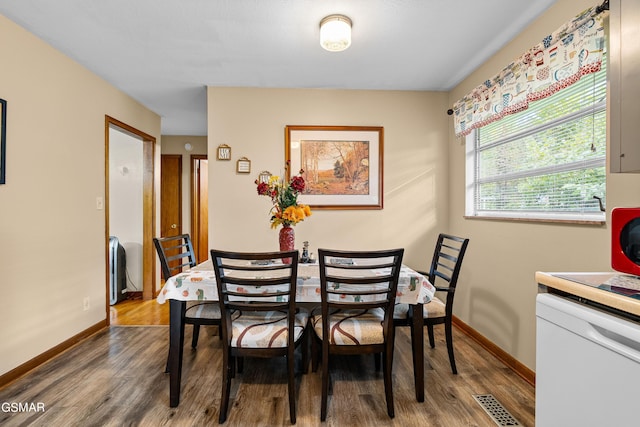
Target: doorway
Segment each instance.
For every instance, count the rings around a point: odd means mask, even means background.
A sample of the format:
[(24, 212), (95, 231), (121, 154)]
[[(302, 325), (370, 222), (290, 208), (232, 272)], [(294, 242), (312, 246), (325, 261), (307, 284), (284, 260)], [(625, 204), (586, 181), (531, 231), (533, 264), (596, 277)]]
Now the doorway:
[[(189, 155), (189, 189), (188, 198), (183, 197), (183, 178), (186, 184), (187, 175), (183, 175), (183, 156), (179, 154), (162, 154), (161, 158), (160, 237), (168, 237), (187, 233), (191, 236), (197, 263), (205, 262), (209, 258), (208, 247), (208, 168), (207, 155), (199, 154)], [(189, 222), (183, 220), (183, 201), (188, 204), (190, 199)]]
[[(132, 177), (134, 172), (139, 175), (134, 179), (140, 182), (138, 196), (128, 196), (131, 205), (135, 204), (139, 206), (139, 219), (131, 222), (130, 229), (125, 232), (129, 236), (141, 236), (131, 239), (138, 241), (131, 244), (131, 259), (133, 264), (138, 264), (137, 268), (142, 298), (148, 300), (155, 298), (156, 293), (155, 278), (155, 258), (152, 240), (155, 228), (154, 189), (154, 166), (155, 138), (124, 123), (112, 117), (105, 116), (105, 228), (106, 232), (105, 239), (106, 284), (107, 302), (106, 310), (109, 315), (111, 296), (110, 258), (111, 215), (110, 210), (110, 199), (115, 204), (117, 184), (111, 182), (111, 178), (119, 175)], [(117, 164), (110, 162), (111, 149), (110, 142), (112, 138), (117, 138), (124, 135), (129, 137), (129, 144), (137, 145), (136, 149), (140, 151), (139, 158), (135, 165)], [(127, 142), (118, 142), (114, 139), (113, 146), (125, 146)], [(108, 323), (111, 316), (107, 315)], [(117, 215), (114, 210), (113, 215)]]
[(191, 238), (198, 263), (205, 261), (209, 258), (208, 249), (208, 140), (207, 136), (179, 135), (163, 135), (161, 143), (160, 196), (160, 236), (164, 237), (178, 234), (189, 234)]
[(173, 154), (161, 154), (161, 160), (160, 215), (160, 237), (171, 237), (179, 235), (183, 233), (182, 215), (182, 156)]

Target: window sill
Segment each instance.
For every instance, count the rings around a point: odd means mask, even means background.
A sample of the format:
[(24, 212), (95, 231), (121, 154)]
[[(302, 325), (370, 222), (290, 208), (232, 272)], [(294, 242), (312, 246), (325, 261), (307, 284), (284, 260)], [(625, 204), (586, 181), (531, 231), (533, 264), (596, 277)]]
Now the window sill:
[(495, 221), (518, 222), (541, 223), (568, 224), (585, 225), (602, 226), (606, 225), (606, 220), (588, 220), (568, 219), (564, 219), (522, 218), (507, 217), (487, 216), (465, 216), (463, 218), (473, 220), (488, 220)]

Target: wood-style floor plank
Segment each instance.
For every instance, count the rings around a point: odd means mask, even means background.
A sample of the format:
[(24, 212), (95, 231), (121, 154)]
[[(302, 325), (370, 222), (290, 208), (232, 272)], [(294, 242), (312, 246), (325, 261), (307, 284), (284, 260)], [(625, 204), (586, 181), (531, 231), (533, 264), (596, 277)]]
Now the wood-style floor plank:
[(169, 325), (169, 303), (159, 304), (154, 300), (125, 300), (110, 307), (110, 325), (130, 325), (134, 326), (151, 325)]
[[(168, 326), (124, 326), (112, 325), (0, 390), (0, 402), (44, 403), (46, 411), (26, 413), (0, 412), (0, 426), (41, 426), (200, 426), (217, 424), (221, 383), (221, 344), (215, 327), (203, 327), (197, 351), (190, 348), (191, 327), (186, 330), (182, 383), (181, 402), (177, 408), (169, 408), (169, 376), (163, 372), (167, 356)], [(297, 426), (470, 426), (491, 427), (496, 425), (473, 398), (473, 394), (493, 394), (523, 426), (534, 426), (534, 388), (489, 354), (474, 341), (454, 328), (454, 339), (459, 375), (451, 374), (442, 328), (436, 328), (436, 349), (425, 348), (425, 403), (416, 402), (413, 381), (409, 329), (401, 328), (397, 332), (393, 374), (395, 418), (390, 420), (386, 413), (382, 372), (374, 372), (373, 357), (346, 357), (331, 359), (332, 394), (329, 399), (327, 422), (320, 423), (321, 366), (316, 373), (299, 374), (297, 378)], [(238, 374), (233, 382), (227, 426), (288, 426), (289, 422), (285, 360), (247, 359), (243, 374)], [(132, 312), (168, 308), (152, 301), (125, 308)], [(118, 322), (128, 323), (121, 311), (117, 316)], [(160, 313), (154, 321), (162, 322)], [(301, 368), (298, 354), (297, 371)]]

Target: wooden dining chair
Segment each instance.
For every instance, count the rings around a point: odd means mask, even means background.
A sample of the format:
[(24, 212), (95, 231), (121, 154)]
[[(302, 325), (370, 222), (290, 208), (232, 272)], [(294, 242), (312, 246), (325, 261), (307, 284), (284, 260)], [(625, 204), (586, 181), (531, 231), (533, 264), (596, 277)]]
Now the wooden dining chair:
[[(437, 291), (446, 292), (446, 303), (436, 297), (423, 306), (423, 312), (424, 324), (427, 328), (431, 348), (435, 347), (433, 326), (444, 323), (446, 342), (452, 373), (457, 374), (452, 337), (452, 312), (456, 287), (463, 259), (470, 239), (441, 233), (438, 237), (430, 267), (429, 272), (417, 271), (426, 276), (431, 284), (435, 287)], [(397, 304), (395, 311), (394, 322), (396, 326), (414, 326), (410, 316), (411, 312), (407, 304)]]
[(392, 380), (392, 368), (394, 345), (393, 311), (404, 249), (373, 251), (346, 251), (319, 249), (321, 307), (321, 311), (312, 315), (311, 324), (315, 333), (315, 338), (312, 342), (312, 370), (317, 371), (318, 361), (318, 342), (321, 342), (322, 367), (321, 421), (326, 421), (329, 386), (329, 359), (331, 355), (375, 354), (376, 369), (379, 369), (379, 355), (382, 354), (386, 403), (388, 416), (394, 418), (394, 410)]
[[(288, 377), (288, 397), (291, 423), (295, 425), (296, 417), (294, 354), (296, 347), (302, 345), (302, 371), (306, 373), (307, 360), (306, 341), (309, 312), (296, 306), (296, 292), (298, 261), (298, 251), (251, 253), (228, 252), (219, 250), (211, 250), (219, 297), (219, 305), (222, 316), (223, 370), (219, 423), (224, 423), (227, 417), (230, 394), (231, 380), (235, 375), (236, 360), (248, 357), (286, 357)], [(279, 262), (283, 258), (292, 258), (290, 265)]]
[[(196, 266), (196, 259), (192, 243), (189, 234), (180, 234), (182, 235), (160, 238), (152, 238), (160, 261), (162, 275), (165, 281), (170, 277), (180, 273), (186, 268), (191, 268)], [(187, 301), (183, 323), (193, 325), (192, 344), (194, 350), (197, 346), (201, 325), (213, 325), (220, 326), (221, 322), (220, 311), (217, 302), (193, 301)], [(168, 372), (168, 363), (165, 372)]]

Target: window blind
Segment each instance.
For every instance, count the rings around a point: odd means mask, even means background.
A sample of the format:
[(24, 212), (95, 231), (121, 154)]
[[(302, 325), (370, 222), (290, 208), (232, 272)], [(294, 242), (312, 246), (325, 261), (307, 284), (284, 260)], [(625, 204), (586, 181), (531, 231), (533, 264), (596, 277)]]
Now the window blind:
[(526, 110), (505, 117), (476, 130), (473, 139), (473, 185), (469, 187), (472, 191), (473, 209), (468, 214), (484, 216), (506, 216), (510, 217), (603, 220), (604, 216), (594, 196), (605, 198), (606, 125), (606, 61), (603, 57), (601, 71), (582, 77), (580, 81), (551, 96), (529, 104)]

